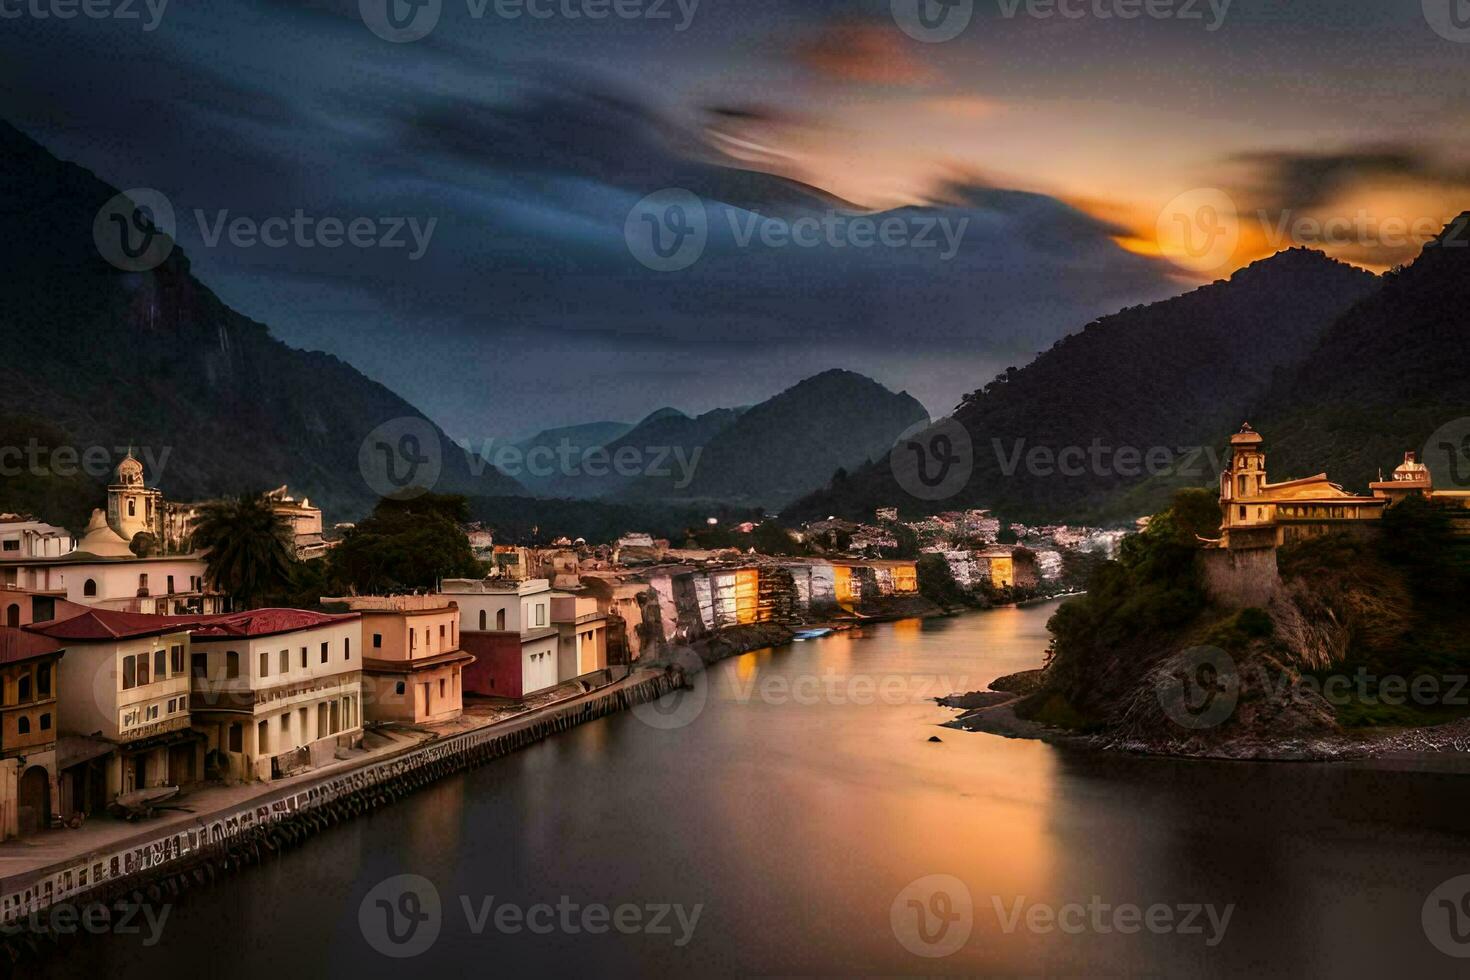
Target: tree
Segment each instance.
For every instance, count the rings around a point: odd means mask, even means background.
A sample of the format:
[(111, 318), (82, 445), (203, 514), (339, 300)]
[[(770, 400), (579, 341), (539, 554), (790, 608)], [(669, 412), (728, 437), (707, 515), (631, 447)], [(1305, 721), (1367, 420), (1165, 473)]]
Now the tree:
[(129, 545), (130, 549), (135, 556), (142, 558), (151, 557), (159, 553), (158, 541), (155, 535), (147, 531), (140, 531), (134, 535)]
[(480, 577), (483, 573), (461, 525), (468, 520), (468, 503), (463, 496), (427, 494), (409, 500), (381, 499), (370, 516), (357, 524), (328, 556), (329, 577), (336, 586), (369, 593), (418, 588), (433, 588), (445, 577)]
[(293, 534), (289, 523), (274, 510), (270, 502), (261, 494), (246, 493), (234, 498), (209, 503), (204, 508), (193, 534), (194, 545), (206, 551), (206, 575), (214, 587), (230, 595), (238, 605), (251, 609), (262, 596), (283, 591), (289, 583), (295, 558)]
[(917, 583), (920, 594), (941, 607), (950, 608), (973, 602), (958, 585), (946, 560), (941, 554), (925, 554), (920, 557), (916, 564)]
[(784, 527), (772, 520), (767, 520), (757, 526), (751, 536), (753, 546), (759, 554), (771, 556), (791, 556), (807, 554), (808, 550)]

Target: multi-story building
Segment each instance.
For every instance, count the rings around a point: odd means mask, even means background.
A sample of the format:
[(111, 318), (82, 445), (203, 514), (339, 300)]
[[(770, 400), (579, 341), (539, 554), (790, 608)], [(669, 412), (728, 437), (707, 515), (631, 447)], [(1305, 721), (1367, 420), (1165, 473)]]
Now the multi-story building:
[(363, 645), (360, 613), (331, 615), (294, 609), (260, 609), (200, 620), (193, 632), (190, 659), (190, 703), (193, 727), (205, 736), (206, 762), (221, 775), (234, 779), (267, 780), (296, 771), (329, 763), (340, 749), (361, 744)]
[(435, 596), (391, 596), (387, 597), (353, 597), (345, 601), (360, 613), (364, 652), (362, 685), (364, 716), (368, 721), (429, 724), (452, 720), (461, 714), (467, 670), (475, 663), (475, 656), (461, 648), (460, 610)]
[(93, 811), (122, 794), (149, 787), (183, 785), (198, 779), (202, 771), (202, 736), (190, 728), (190, 630), (200, 621), (198, 617), (158, 616), (91, 608), (81, 615), (56, 622), (26, 627), (32, 634), (56, 640), (66, 651), (59, 695), (59, 733), (63, 741), (73, 740), (67, 755), (78, 764), (61, 775), (64, 810)]
[(560, 681), (559, 657), (560, 633), (551, 616), (552, 593), (549, 581), (542, 579), (505, 582), (492, 579), (445, 579), (435, 600), (458, 609), (465, 627), (465, 646), (475, 657), (475, 664), (464, 673), (467, 691), (486, 696), (518, 698), (555, 685)]
[(597, 599), (591, 595), (577, 595), (553, 592), (550, 603), (551, 620), (558, 633), (558, 680), (565, 681), (607, 667), (607, 616), (599, 611)]
[(11, 627), (0, 627), (0, 840), (32, 834), (51, 825), (61, 815), (57, 759), (59, 662), (64, 650), (57, 640)]

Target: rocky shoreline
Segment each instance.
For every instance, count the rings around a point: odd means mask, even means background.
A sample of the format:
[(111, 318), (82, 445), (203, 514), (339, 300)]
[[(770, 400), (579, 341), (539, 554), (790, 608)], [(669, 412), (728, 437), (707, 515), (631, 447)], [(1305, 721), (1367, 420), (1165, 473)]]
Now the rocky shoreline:
[(994, 690), (952, 695), (935, 699), (941, 706), (963, 709), (961, 714), (941, 726), (961, 731), (1043, 741), (1096, 751), (1121, 752), (1151, 756), (1235, 761), (1318, 762), (1362, 760), (1393, 756), (1439, 756), (1470, 753), (1470, 718), (1435, 726), (1385, 730), (1368, 737), (1344, 734), (1282, 739), (1269, 742), (1256, 738), (1206, 740), (1192, 734), (1174, 739), (1155, 739), (1086, 733), (1021, 717), (1015, 711), (1028, 694)]

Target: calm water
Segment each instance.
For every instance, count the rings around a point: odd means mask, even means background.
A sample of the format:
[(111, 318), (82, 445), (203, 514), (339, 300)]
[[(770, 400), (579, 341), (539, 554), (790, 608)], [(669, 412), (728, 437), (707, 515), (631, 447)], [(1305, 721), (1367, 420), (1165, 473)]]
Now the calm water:
[[(1457, 774), (1386, 767), (1191, 763), (1114, 757), (933, 727), (955, 714), (926, 700), (951, 688), (980, 689), (996, 676), (1038, 664), (1048, 606), (975, 613), (955, 620), (898, 623), (737, 658), (711, 667), (697, 694), (666, 714), (623, 715), (588, 725), (321, 835), (287, 856), (190, 895), (169, 913), (161, 943), (145, 948), (135, 936), (72, 942), (49, 966), (58, 975), (153, 976), (183, 966), (215, 977), (402, 976), (429, 969), (504, 975), (916, 973), (1207, 976), (1464, 976), (1470, 961), (1444, 957), (1427, 940), (1420, 913), (1437, 884), (1470, 871), (1470, 786)], [(651, 906), (701, 907), (690, 940), (671, 911), (669, 934), (570, 933), (553, 919), (551, 934), (497, 932), (493, 910), (502, 905), (574, 904), (572, 926), (588, 906)], [(384, 943), (379, 882), (404, 873), (428, 878), (442, 902), (437, 940), (413, 960), (386, 959), (365, 939), (358, 913), (367, 900), (369, 931)], [(1084, 910), (1061, 913), (1072, 932), (1028, 930), (1024, 909), (1096, 904), (1168, 907), (1179, 922), (1187, 905), (1235, 906), (1221, 939), (1201, 912), (1201, 933), (1118, 931), (1134, 922)], [(920, 958), (900, 941), (890, 916), (896, 900), (909, 945), (931, 952), (965, 941), (947, 958)], [(930, 946), (913, 936), (915, 895), (925, 909)], [(477, 916), (493, 895), (491, 920), (475, 934), (460, 896)]]

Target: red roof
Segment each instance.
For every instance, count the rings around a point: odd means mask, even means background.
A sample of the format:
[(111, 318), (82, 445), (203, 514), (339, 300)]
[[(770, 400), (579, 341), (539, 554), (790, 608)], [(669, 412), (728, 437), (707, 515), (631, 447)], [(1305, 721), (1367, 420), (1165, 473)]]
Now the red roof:
[(0, 664), (14, 663), (36, 657), (61, 652), (62, 646), (48, 637), (40, 636), (15, 627), (0, 627)]
[(198, 623), (201, 617), (193, 616), (167, 616), (117, 611), (91, 607), (84, 614), (59, 622), (26, 626), (31, 632), (56, 639), (82, 641), (133, 638), (186, 630)]
[(288, 608), (267, 608), (200, 618), (193, 635), (198, 638), (225, 637), (250, 637), (292, 632), (361, 618), (359, 613), (328, 614)]
[(85, 613), (64, 621), (27, 627), (31, 632), (59, 640), (81, 641), (135, 638), (188, 630), (201, 639), (225, 637), (249, 637), (291, 632), (359, 618), (359, 613), (327, 614), (303, 610), (274, 608), (215, 615), (177, 615), (169, 616), (116, 611), (91, 607)]

